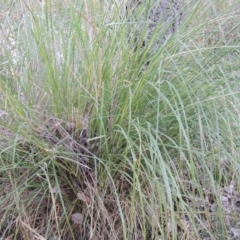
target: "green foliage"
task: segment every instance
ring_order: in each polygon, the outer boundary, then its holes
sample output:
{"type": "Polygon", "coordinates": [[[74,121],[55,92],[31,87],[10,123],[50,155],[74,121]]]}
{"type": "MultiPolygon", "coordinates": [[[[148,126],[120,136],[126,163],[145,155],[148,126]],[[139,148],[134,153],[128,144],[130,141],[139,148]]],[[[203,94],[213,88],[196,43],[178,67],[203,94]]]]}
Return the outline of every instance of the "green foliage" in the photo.
{"type": "MultiPolygon", "coordinates": [[[[0,179],[1,183],[0,198],[0,237],[5,238],[11,236],[21,239],[31,239],[35,237],[45,239],[79,239],[127,239],[195,239],[227,239],[238,227],[237,205],[239,165],[239,102],[238,19],[237,13],[216,2],[185,4],[183,25],[154,52],[150,51],[150,45],[142,47],[141,42],[135,42],[130,34],[137,23],[130,22],[125,15],[125,4],[116,5],[115,1],[76,1],[76,3],[52,1],[29,3],[25,1],[5,1],[6,18],[1,18],[0,87],[0,179]],[[232,205],[225,204],[226,192],[228,198],[232,205]]],[[[149,44],[156,42],[157,34],[153,35],[149,44]]]]}

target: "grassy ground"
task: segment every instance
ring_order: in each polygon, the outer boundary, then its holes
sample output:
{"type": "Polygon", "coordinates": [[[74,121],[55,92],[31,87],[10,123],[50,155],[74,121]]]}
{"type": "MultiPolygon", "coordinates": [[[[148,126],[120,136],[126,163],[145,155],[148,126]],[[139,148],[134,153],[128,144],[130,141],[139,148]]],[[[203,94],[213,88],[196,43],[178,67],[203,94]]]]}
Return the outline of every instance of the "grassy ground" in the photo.
{"type": "Polygon", "coordinates": [[[235,1],[211,1],[184,3],[184,22],[180,30],[156,51],[152,53],[150,45],[141,49],[141,41],[136,45],[127,39],[138,22],[129,22],[124,16],[123,5],[118,5],[112,1],[45,1],[47,2],[19,1],[5,1],[0,14],[1,24],[0,73],[0,235],[2,239],[137,239],[240,239],[240,186],[239,182],[240,148],[239,27],[239,12],[235,1]]]}

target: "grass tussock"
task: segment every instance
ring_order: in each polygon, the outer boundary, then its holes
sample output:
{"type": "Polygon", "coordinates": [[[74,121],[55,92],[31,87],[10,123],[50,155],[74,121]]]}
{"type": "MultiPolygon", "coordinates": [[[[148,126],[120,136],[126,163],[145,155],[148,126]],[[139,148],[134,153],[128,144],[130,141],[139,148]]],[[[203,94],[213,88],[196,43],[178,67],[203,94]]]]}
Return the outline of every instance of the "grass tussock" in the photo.
{"type": "Polygon", "coordinates": [[[239,13],[233,1],[226,7],[223,1],[210,1],[184,4],[184,21],[178,32],[174,34],[154,52],[151,47],[158,36],[154,33],[148,45],[143,47],[141,37],[132,41],[135,30],[139,30],[139,22],[129,21],[124,13],[125,6],[111,1],[80,1],[75,3],[68,1],[51,1],[31,3],[27,1],[5,1],[1,15],[0,80],[0,235],[3,239],[177,239],[239,239],[240,190],[239,179],[240,110],[239,67],[239,13]]]}

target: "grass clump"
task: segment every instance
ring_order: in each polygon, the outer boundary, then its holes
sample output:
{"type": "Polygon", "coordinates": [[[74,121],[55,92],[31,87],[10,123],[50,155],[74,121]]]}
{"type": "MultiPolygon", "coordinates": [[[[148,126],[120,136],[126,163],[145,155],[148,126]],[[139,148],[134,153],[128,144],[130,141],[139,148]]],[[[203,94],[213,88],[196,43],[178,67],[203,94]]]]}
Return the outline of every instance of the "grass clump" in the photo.
{"type": "MultiPolygon", "coordinates": [[[[213,239],[230,239],[238,236],[239,188],[239,134],[238,39],[237,35],[239,13],[212,1],[205,5],[184,3],[184,21],[179,31],[173,35],[156,51],[152,52],[149,46],[142,47],[141,40],[136,43],[129,40],[129,31],[138,25],[124,17],[124,5],[117,5],[111,2],[83,1],[76,3],[53,1],[33,4],[25,1],[7,3],[1,25],[1,38],[0,93],[1,119],[0,142],[0,179],[1,183],[0,198],[1,206],[0,237],[11,239],[213,239]],[[203,19],[201,23],[195,19],[203,19]]],[[[150,42],[154,41],[154,34],[150,42]]]]}

